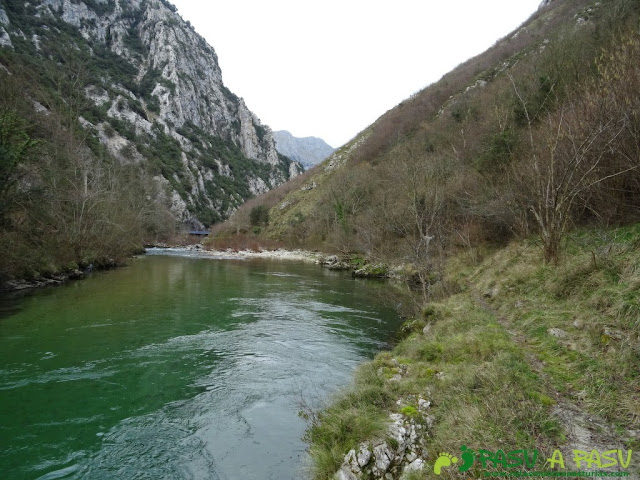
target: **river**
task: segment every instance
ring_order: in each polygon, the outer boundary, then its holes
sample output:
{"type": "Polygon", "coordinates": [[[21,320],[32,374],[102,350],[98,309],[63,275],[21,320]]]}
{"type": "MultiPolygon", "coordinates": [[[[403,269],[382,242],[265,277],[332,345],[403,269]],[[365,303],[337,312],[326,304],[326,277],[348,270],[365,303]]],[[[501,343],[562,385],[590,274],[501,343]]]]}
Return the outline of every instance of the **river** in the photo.
{"type": "Polygon", "coordinates": [[[357,279],[304,262],[263,260],[240,261],[182,256],[148,255],[136,259],[126,268],[92,274],[87,279],[44,290],[22,298],[0,298],[0,470],[3,479],[151,479],[282,480],[308,478],[308,461],[302,436],[307,425],[298,415],[301,402],[319,406],[339,387],[349,382],[356,366],[390,343],[401,320],[379,300],[385,287],[382,283],[357,279]]]}

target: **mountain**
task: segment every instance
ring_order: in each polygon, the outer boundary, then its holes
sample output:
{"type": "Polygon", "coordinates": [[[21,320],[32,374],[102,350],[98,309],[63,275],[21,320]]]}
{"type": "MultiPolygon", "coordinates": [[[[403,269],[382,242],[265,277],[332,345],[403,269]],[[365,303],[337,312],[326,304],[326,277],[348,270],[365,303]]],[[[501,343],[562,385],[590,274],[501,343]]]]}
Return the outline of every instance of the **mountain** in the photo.
{"type": "Polygon", "coordinates": [[[305,168],[309,168],[319,163],[324,160],[336,150],[321,139],[316,137],[306,137],[302,138],[294,137],[289,131],[276,131],[273,133],[276,144],[276,148],[281,154],[301,163],[305,168]]]}
{"type": "MultiPolygon", "coordinates": [[[[640,117],[637,90],[640,86],[636,56],[640,54],[637,27],[640,16],[640,3],[618,0],[605,3],[592,0],[555,0],[543,2],[527,21],[483,53],[462,63],[437,81],[394,107],[305,176],[293,182],[297,187],[278,189],[282,196],[265,195],[265,207],[270,208],[268,226],[260,231],[262,236],[290,243],[406,265],[415,273],[415,284],[423,287],[425,299],[439,277],[440,267],[450,252],[503,244],[516,237],[538,235],[546,262],[559,262],[563,240],[569,229],[589,225],[612,225],[640,220],[640,117]]],[[[260,198],[250,204],[256,209],[260,198]]]]}
{"type": "MultiPolygon", "coordinates": [[[[272,133],[224,83],[215,50],[177,14],[174,6],[164,0],[32,0],[25,2],[0,0],[0,61],[8,72],[28,67],[52,96],[63,91],[77,99],[76,113],[86,136],[105,146],[109,154],[123,163],[146,164],[164,190],[172,212],[180,222],[199,228],[224,219],[249,197],[265,192],[302,172],[302,165],[279,154],[276,150],[272,133]],[[56,67],[66,70],[67,78],[62,78],[56,67]]],[[[45,109],[52,108],[50,104],[42,104],[45,109]]]]}

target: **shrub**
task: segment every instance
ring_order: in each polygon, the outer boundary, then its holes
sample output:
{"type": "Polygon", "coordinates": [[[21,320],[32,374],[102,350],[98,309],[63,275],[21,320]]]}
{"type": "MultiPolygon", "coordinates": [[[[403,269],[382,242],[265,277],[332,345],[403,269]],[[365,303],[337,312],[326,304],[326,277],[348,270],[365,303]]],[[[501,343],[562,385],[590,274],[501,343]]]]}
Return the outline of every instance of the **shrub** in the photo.
{"type": "Polygon", "coordinates": [[[269,225],[269,209],[263,205],[258,205],[253,207],[249,213],[249,221],[251,222],[251,226],[255,227],[262,225],[269,225]]]}
{"type": "Polygon", "coordinates": [[[512,129],[506,129],[490,136],[483,151],[478,158],[476,165],[477,169],[483,173],[493,172],[494,173],[508,165],[514,157],[518,143],[519,137],[517,132],[512,129]]]}

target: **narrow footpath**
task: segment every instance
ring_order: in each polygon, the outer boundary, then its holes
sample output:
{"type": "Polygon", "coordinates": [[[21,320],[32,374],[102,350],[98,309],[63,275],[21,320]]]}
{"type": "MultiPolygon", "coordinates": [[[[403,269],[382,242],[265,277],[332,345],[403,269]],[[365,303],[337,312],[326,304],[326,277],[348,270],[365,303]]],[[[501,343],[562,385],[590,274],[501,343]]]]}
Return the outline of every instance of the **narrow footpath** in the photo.
{"type": "MultiPolygon", "coordinates": [[[[628,430],[620,434],[614,426],[599,416],[589,412],[573,400],[580,395],[576,392],[563,393],[554,387],[549,375],[545,370],[545,363],[541,361],[533,346],[527,340],[523,332],[519,331],[512,321],[508,318],[499,314],[473,284],[469,282],[468,286],[476,304],[496,319],[499,324],[503,326],[510,335],[514,342],[524,353],[531,368],[538,376],[543,383],[545,389],[556,402],[552,413],[562,426],[566,435],[566,445],[572,449],[587,451],[597,450],[601,452],[617,448],[623,448],[627,440],[638,436],[638,431],[628,430]]],[[[627,471],[631,475],[626,478],[632,480],[640,480],[640,467],[637,462],[632,462],[628,469],[623,469],[619,466],[611,471],[627,471]]]]}

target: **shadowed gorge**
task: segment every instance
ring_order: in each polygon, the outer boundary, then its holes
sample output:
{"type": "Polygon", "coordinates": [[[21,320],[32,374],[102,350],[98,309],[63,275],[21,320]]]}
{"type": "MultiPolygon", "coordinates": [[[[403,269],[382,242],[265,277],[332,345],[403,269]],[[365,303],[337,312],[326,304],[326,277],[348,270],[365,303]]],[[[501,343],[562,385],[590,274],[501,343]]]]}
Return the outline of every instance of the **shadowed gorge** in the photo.
{"type": "MultiPolygon", "coordinates": [[[[409,480],[557,476],[640,477],[640,1],[636,0],[544,0],[525,22],[486,50],[400,103],[306,172],[296,160],[299,150],[325,150],[312,136],[278,153],[273,134],[224,83],[215,52],[166,0],[35,0],[21,4],[0,0],[0,282],[15,289],[76,278],[86,279],[23,298],[3,297],[0,324],[0,470],[29,478],[161,478],[365,480],[409,480]],[[104,273],[145,244],[155,245],[128,267],[104,273]],[[187,227],[194,245],[178,248],[177,230],[187,227]],[[283,262],[314,259],[318,265],[283,262]]],[[[256,40],[251,46],[269,64],[277,53],[256,40]]],[[[392,64],[385,48],[372,50],[379,70],[392,64]]],[[[243,14],[238,17],[238,43],[258,30],[243,29],[243,14]]],[[[449,33],[456,41],[468,33],[454,24],[449,33]]],[[[331,92],[304,85],[314,99],[331,92]]],[[[351,22],[367,23],[368,4],[351,22]]],[[[354,53],[368,43],[354,33],[354,53]]],[[[266,17],[280,10],[262,2],[266,17]]],[[[453,47],[446,40],[424,49],[453,47]]]]}

